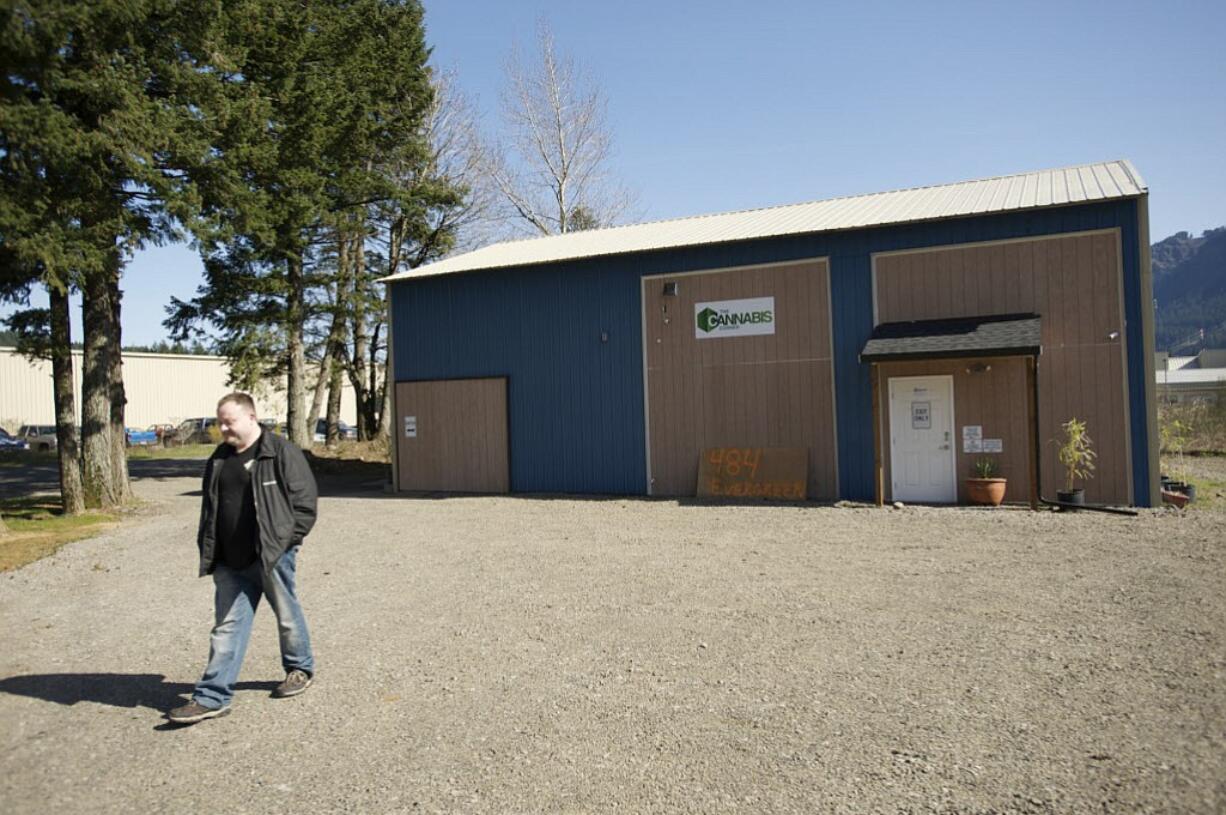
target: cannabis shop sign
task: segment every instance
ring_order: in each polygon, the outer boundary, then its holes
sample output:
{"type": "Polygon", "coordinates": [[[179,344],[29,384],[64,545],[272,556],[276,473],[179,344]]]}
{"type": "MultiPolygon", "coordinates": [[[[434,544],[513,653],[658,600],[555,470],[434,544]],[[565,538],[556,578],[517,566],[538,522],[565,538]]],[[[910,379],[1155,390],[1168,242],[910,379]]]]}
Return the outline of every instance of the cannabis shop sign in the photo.
{"type": "Polygon", "coordinates": [[[775,306],[773,297],[695,303],[695,336],[699,339],[738,336],[771,335],[775,334],[775,306]]]}

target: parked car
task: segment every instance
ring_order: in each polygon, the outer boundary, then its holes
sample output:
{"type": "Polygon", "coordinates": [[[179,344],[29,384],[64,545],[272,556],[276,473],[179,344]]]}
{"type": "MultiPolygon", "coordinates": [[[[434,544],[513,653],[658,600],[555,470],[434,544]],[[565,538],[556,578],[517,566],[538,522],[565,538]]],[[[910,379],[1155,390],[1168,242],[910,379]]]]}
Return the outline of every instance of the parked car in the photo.
{"type": "Polygon", "coordinates": [[[167,423],[159,423],[148,426],[147,430],[154,432],[160,444],[167,435],[173,435],[175,429],[175,425],[167,423]]]}
{"type": "Polygon", "coordinates": [[[22,425],[18,431],[17,436],[24,439],[28,443],[29,449],[45,452],[57,449],[58,444],[55,425],[22,425]]]}
{"type": "Polygon", "coordinates": [[[127,446],[152,446],[157,444],[159,440],[156,431],[150,429],[146,430],[142,430],[134,428],[125,428],[126,442],[127,446]]]}
{"type": "MultiPolygon", "coordinates": [[[[357,441],[357,429],[338,419],[338,427],[340,439],[346,441],[357,441]]],[[[321,443],[326,441],[327,427],[327,420],[322,418],[317,420],[313,441],[321,443]]]]}
{"type": "Polygon", "coordinates": [[[163,441],[166,446],[177,446],[189,444],[205,444],[216,443],[220,436],[210,432],[217,424],[217,419],[213,417],[200,417],[185,420],[178,425],[174,431],[163,436],[163,441]]]}
{"type": "Polygon", "coordinates": [[[12,435],[2,428],[0,428],[0,451],[27,450],[29,446],[27,440],[12,435]]]}

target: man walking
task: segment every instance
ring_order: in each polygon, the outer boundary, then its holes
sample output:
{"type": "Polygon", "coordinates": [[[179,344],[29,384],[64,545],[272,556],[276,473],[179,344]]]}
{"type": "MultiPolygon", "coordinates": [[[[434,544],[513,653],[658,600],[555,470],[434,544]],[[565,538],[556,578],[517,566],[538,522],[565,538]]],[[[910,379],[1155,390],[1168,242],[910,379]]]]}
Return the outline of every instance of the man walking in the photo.
{"type": "Polygon", "coordinates": [[[243,393],[229,393],[219,401],[216,414],[223,441],[206,463],[199,531],[200,577],[212,573],[215,586],[215,619],[208,663],[189,703],[168,712],[169,721],[187,725],[228,713],[261,595],[267,598],[277,618],[285,680],[271,693],[276,698],[292,697],[306,690],[313,682],[315,667],[306,623],[295,589],[296,552],[316,520],[317,489],[314,478],[301,450],[285,439],[260,427],[253,398],[243,393]]]}

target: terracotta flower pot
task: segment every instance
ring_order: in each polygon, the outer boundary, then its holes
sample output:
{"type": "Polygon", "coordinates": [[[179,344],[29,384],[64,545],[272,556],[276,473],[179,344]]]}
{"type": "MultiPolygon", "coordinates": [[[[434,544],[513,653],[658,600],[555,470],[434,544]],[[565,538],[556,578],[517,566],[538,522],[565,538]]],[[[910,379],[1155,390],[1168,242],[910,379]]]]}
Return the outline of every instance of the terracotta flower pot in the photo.
{"type": "Polygon", "coordinates": [[[1167,486],[1168,489],[1174,492],[1180,493],[1186,496],[1189,502],[1195,502],[1196,490],[1195,485],[1188,482],[1180,481],[1171,481],[1167,486]]]}
{"type": "Polygon", "coordinates": [[[969,502],[976,505],[999,506],[1003,501],[1006,490],[1007,478],[968,478],[966,482],[969,502]]]}

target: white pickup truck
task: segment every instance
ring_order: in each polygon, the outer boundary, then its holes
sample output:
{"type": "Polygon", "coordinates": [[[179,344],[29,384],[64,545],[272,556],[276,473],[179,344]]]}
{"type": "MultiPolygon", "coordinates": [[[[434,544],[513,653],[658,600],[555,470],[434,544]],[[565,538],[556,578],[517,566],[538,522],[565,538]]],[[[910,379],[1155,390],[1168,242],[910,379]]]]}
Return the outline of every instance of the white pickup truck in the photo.
{"type": "Polygon", "coordinates": [[[31,450],[46,452],[57,449],[56,425],[22,425],[16,435],[21,438],[26,440],[31,450]]]}

